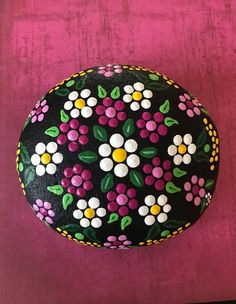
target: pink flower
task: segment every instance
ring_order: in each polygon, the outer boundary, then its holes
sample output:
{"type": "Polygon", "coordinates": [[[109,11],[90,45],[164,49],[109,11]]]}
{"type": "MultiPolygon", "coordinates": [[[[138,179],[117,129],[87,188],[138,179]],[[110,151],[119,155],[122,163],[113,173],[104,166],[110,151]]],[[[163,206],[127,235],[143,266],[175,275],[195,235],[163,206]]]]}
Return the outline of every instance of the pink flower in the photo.
{"type": "Polygon", "coordinates": [[[111,77],[114,73],[119,74],[122,72],[122,67],[120,65],[116,65],[108,64],[107,65],[98,67],[98,73],[105,76],[106,77],[111,77]]]}
{"type": "Polygon", "coordinates": [[[123,101],[115,101],[113,106],[113,100],[109,97],[103,98],[102,105],[98,105],[96,108],[96,113],[100,116],[99,118],[99,122],[102,126],[107,124],[111,127],[117,127],[119,121],[124,121],[126,118],[126,113],[123,111],[125,107],[125,105],[123,101]]]}
{"type": "Polygon", "coordinates": [[[144,112],[142,115],[142,119],[139,119],[136,124],[137,124],[137,127],[141,129],[140,133],[140,137],[143,139],[149,138],[149,140],[153,143],[157,143],[159,140],[160,136],[164,136],[166,135],[168,130],[164,123],[164,116],[161,112],[156,112],[153,116],[148,112],[144,112]]]}
{"type": "Polygon", "coordinates": [[[33,109],[30,114],[31,118],[31,122],[34,123],[37,121],[39,121],[39,122],[43,120],[45,115],[44,114],[49,110],[49,106],[45,103],[47,103],[47,100],[43,99],[45,100],[39,101],[38,101],[33,109]]]}
{"type": "Polygon", "coordinates": [[[53,224],[53,220],[52,219],[55,215],[54,211],[52,210],[51,209],[51,203],[47,202],[43,202],[42,200],[38,199],[36,200],[36,204],[33,204],[33,208],[36,212],[37,217],[41,220],[45,220],[47,223],[52,224],[53,224]]]}
{"type": "Polygon", "coordinates": [[[133,188],[127,189],[126,185],[121,183],[116,186],[116,192],[114,191],[109,191],[107,194],[107,198],[109,202],[107,207],[110,212],[114,212],[118,211],[119,215],[123,217],[127,215],[129,213],[129,209],[135,209],[138,207],[138,203],[136,199],[135,198],[136,194],[136,190],[133,188]]]}
{"type": "Polygon", "coordinates": [[[87,191],[91,190],[93,188],[93,184],[91,180],[91,171],[89,170],[83,170],[81,165],[79,164],[75,164],[72,169],[68,167],[68,168],[64,169],[64,176],[66,177],[61,180],[61,184],[63,188],[67,189],[67,192],[71,194],[75,194],[76,193],[78,197],[83,197],[85,196],[87,191]]]}
{"type": "Polygon", "coordinates": [[[192,99],[189,95],[185,93],[185,94],[179,96],[179,98],[180,102],[178,106],[182,111],[186,111],[186,112],[189,117],[193,117],[196,113],[196,115],[200,115],[201,113],[199,107],[201,105],[196,98],[192,99]]]}
{"type": "Polygon", "coordinates": [[[152,160],[152,165],[150,164],[146,164],[143,166],[143,170],[147,175],[145,179],[146,186],[147,185],[153,185],[155,182],[155,189],[159,191],[164,189],[166,182],[168,182],[172,180],[173,176],[171,171],[170,170],[171,166],[171,162],[168,160],[163,161],[161,165],[160,157],[154,157],[152,160]]]}
{"type": "Polygon", "coordinates": [[[79,147],[79,144],[84,145],[88,143],[88,138],[86,134],[88,133],[88,127],[85,125],[80,125],[78,120],[74,119],[73,119],[66,123],[61,123],[59,127],[60,131],[62,132],[57,138],[57,143],[60,145],[64,145],[68,140],[68,147],[69,151],[74,152],[78,151],[79,147]]]}
{"type": "Polygon", "coordinates": [[[196,206],[200,205],[201,201],[201,199],[205,196],[206,192],[203,186],[205,181],[204,178],[199,178],[195,175],[194,174],[191,178],[191,182],[185,182],[184,187],[185,191],[187,192],[186,196],[186,200],[189,202],[193,201],[196,206]]]}
{"type": "Polygon", "coordinates": [[[128,246],[132,244],[132,242],[128,240],[126,235],[121,235],[117,238],[116,236],[108,236],[107,238],[107,242],[104,243],[104,246],[111,249],[128,249],[128,246]]]}

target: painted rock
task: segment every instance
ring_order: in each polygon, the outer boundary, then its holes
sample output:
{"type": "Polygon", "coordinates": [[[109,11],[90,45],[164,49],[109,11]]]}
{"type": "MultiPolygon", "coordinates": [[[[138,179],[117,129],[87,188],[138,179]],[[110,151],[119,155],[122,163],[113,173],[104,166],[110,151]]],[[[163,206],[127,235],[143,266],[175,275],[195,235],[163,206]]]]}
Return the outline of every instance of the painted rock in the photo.
{"type": "Polygon", "coordinates": [[[31,207],[39,219],[63,236],[80,244],[108,248],[128,248],[156,244],[173,237],[182,232],[191,225],[203,214],[210,202],[216,185],[219,165],[219,136],[215,125],[206,110],[196,98],[168,77],[155,71],[137,66],[107,64],[103,66],[91,68],[75,74],[61,82],[53,88],[37,102],[27,119],[20,137],[17,152],[17,168],[22,189],[31,207]]]}

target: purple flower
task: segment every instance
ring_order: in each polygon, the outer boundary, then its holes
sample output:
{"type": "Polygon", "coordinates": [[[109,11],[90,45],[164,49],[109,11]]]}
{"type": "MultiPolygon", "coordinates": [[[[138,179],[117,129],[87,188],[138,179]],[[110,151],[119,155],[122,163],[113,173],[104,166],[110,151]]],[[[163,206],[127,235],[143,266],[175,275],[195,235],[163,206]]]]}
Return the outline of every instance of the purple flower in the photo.
{"type": "Polygon", "coordinates": [[[31,118],[31,122],[34,123],[37,121],[41,122],[44,118],[44,114],[49,110],[49,106],[45,103],[47,103],[47,100],[43,99],[45,100],[39,101],[38,101],[33,109],[30,114],[31,118]]]}
{"type": "Polygon", "coordinates": [[[43,202],[42,200],[38,199],[36,200],[36,204],[33,204],[33,208],[36,212],[37,217],[41,220],[45,220],[47,223],[52,224],[53,224],[53,220],[52,219],[55,215],[54,211],[50,209],[52,208],[51,203],[47,202],[43,202]]]}
{"type": "Polygon", "coordinates": [[[186,111],[186,112],[189,117],[193,117],[195,115],[200,115],[201,113],[199,107],[201,105],[196,98],[192,99],[189,95],[185,93],[185,94],[179,96],[179,98],[180,102],[178,106],[182,111],[186,111]]]}
{"type": "Polygon", "coordinates": [[[120,65],[116,65],[108,64],[107,65],[98,67],[98,73],[105,76],[106,77],[111,77],[114,73],[119,74],[122,72],[122,67],[120,65]]]}
{"type": "Polygon", "coordinates": [[[193,202],[196,206],[200,205],[202,198],[205,196],[206,192],[203,186],[205,181],[204,178],[199,178],[195,175],[194,174],[191,178],[191,182],[185,182],[184,187],[185,191],[187,192],[186,196],[186,200],[189,202],[193,201],[193,202]]]}
{"type": "Polygon", "coordinates": [[[127,240],[127,236],[125,235],[120,235],[119,237],[113,236],[108,236],[107,238],[107,242],[104,243],[104,246],[111,249],[128,249],[128,245],[129,247],[132,243],[131,241],[127,240]]]}

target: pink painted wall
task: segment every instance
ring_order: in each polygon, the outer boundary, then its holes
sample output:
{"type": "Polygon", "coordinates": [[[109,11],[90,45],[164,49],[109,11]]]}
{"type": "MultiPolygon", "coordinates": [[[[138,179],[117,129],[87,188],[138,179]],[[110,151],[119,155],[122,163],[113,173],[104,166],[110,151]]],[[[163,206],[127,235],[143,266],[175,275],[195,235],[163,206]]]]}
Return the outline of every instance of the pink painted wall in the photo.
{"type": "Polygon", "coordinates": [[[1,174],[0,235],[0,303],[5,304],[23,303],[46,304],[141,303],[185,303],[236,298],[236,161],[236,119],[235,53],[236,49],[236,1],[222,0],[168,1],[154,0],[115,0],[69,0],[65,1],[51,0],[1,0],[0,19],[0,92],[1,117],[0,122],[1,150],[0,161],[1,174]],[[15,151],[20,130],[27,115],[36,101],[55,84],[69,75],[84,68],[110,62],[137,64],[156,69],[169,75],[199,98],[210,112],[218,127],[221,139],[221,167],[218,184],[213,203],[197,224],[181,235],[158,246],[122,251],[102,251],[77,245],[64,239],[49,229],[36,218],[26,203],[19,186],[15,169],[15,151]]]}

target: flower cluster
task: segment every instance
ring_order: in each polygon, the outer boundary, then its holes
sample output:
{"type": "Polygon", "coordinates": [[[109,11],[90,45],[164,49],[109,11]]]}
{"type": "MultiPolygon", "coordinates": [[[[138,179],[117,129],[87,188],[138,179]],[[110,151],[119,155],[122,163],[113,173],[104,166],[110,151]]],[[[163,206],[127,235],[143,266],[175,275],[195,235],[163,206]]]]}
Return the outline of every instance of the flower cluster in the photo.
{"type": "Polygon", "coordinates": [[[206,192],[203,186],[205,181],[204,178],[199,178],[195,175],[193,175],[190,182],[185,182],[184,187],[185,191],[187,192],[186,197],[186,201],[190,202],[193,201],[194,205],[198,206],[198,204],[199,206],[203,197],[204,199],[206,192]]]}
{"type": "Polygon", "coordinates": [[[39,101],[38,101],[33,109],[30,114],[32,124],[38,121],[40,121],[39,122],[43,120],[46,112],[49,110],[49,106],[47,104],[47,100],[43,99],[45,100],[39,101]]]}
{"type": "Polygon", "coordinates": [[[112,65],[113,64],[109,64],[102,66],[98,67],[98,73],[105,76],[106,77],[110,77],[114,75],[114,74],[118,74],[122,73],[122,69],[121,65],[116,65],[118,64],[112,65]]]}
{"type": "Polygon", "coordinates": [[[201,113],[201,112],[199,108],[200,104],[197,99],[193,98],[193,99],[187,94],[186,93],[184,94],[179,96],[179,98],[180,102],[178,106],[182,111],[186,111],[186,112],[189,117],[193,117],[195,115],[200,115],[201,113]]]}
{"type": "Polygon", "coordinates": [[[113,236],[109,236],[108,235],[107,240],[103,245],[106,247],[112,249],[128,249],[128,245],[129,247],[132,243],[132,242],[128,240],[126,235],[120,235],[119,237],[113,236]]]}
{"type": "Polygon", "coordinates": [[[54,211],[50,209],[52,208],[51,203],[47,202],[43,202],[42,200],[38,199],[37,199],[35,203],[34,205],[33,203],[33,209],[35,210],[37,217],[41,220],[45,220],[47,223],[52,224],[53,224],[53,218],[55,215],[54,211]]]}

